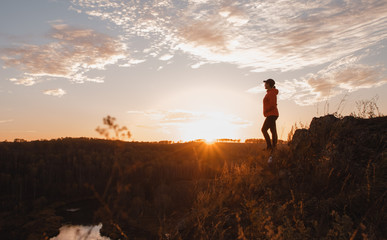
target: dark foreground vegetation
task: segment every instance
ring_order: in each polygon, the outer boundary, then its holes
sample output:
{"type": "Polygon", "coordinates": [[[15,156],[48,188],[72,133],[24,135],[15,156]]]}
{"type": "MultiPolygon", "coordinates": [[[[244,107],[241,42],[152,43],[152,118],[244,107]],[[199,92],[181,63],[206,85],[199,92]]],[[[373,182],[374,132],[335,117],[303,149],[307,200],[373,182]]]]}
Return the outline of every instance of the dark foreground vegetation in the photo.
{"type": "Polygon", "coordinates": [[[351,117],[340,119],[330,116],[313,119],[309,129],[300,129],[296,131],[290,144],[279,146],[271,164],[267,163],[268,154],[263,151],[263,145],[248,143],[218,143],[211,145],[199,143],[164,144],[134,143],[89,139],[63,139],[47,141],[0,143],[0,239],[43,239],[57,235],[62,224],[94,224],[103,223],[102,234],[115,239],[386,239],[387,158],[386,154],[387,118],[359,119],[351,117]]]}

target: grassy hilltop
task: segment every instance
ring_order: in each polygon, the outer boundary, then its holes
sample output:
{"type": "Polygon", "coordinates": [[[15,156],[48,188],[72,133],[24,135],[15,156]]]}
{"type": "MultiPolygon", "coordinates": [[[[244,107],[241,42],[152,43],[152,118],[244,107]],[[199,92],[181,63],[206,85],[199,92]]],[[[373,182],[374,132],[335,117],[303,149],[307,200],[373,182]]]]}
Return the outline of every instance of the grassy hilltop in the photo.
{"type": "Polygon", "coordinates": [[[267,163],[268,153],[263,151],[263,144],[219,143],[209,145],[201,143],[161,144],[139,143],[86,139],[62,139],[47,141],[0,143],[0,239],[39,239],[55,236],[61,224],[92,224],[103,223],[102,233],[114,239],[386,239],[387,158],[386,153],[387,117],[360,119],[349,117],[339,119],[331,116],[312,119],[309,129],[296,130],[290,145],[281,145],[274,155],[272,165],[267,163]],[[69,213],[66,208],[80,207],[79,212],[69,213]]]}
{"type": "Polygon", "coordinates": [[[274,163],[268,166],[263,158],[260,162],[245,162],[221,173],[207,189],[199,193],[191,211],[176,234],[177,238],[188,239],[387,239],[387,217],[386,213],[387,183],[387,117],[368,119],[358,119],[351,117],[340,119],[331,115],[320,118],[314,118],[308,129],[296,130],[288,149],[281,149],[274,156],[274,163]]]}

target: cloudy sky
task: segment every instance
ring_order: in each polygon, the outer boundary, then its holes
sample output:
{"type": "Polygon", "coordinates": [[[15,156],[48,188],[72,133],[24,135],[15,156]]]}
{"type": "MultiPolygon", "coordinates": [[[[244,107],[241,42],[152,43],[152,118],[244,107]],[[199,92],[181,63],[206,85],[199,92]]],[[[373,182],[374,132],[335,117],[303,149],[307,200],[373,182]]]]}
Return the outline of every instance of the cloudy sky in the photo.
{"type": "Polygon", "coordinates": [[[1,0],[0,8],[0,140],[23,138],[28,140],[67,137],[100,137],[95,128],[102,125],[102,119],[108,115],[115,116],[119,125],[128,127],[132,134],[132,140],[145,141],[227,138],[242,139],[263,137],[259,130],[263,122],[262,103],[265,91],[261,80],[273,77],[280,92],[278,103],[280,114],[277,124],[279,137],[286,140],[290,127],[296,123],[308,125],[313,117],[336,112],[347,114],[356,111],[356,101],[377,98],[380,112],[387,114],[387,2],[383,0],[318,0],[314,1],[276,0],[262,1],[250,0],[81,0],[1,0]]]}

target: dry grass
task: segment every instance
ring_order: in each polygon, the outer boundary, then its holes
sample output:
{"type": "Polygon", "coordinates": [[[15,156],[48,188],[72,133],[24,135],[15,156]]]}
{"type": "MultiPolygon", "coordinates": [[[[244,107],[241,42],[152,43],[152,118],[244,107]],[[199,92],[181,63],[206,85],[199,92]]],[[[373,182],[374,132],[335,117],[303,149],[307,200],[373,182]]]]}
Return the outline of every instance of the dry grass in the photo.
{"type": "Polygon", "coordinates": [[[385,209],[386,191],[386,179],[384,175],[386,171],[387,160],[385,155],[380,155],[378,159],[369,159],[364,166],[354,167],[342,159],[316,158],[314,162],[309,159],[293,159],[287,147],[275,152],[274,161],[271,165],[266,164],[268,155],[263,155],[256,161],[248,160],[242,163],[231,166],[226,166],[216,179],[198,194],[191,212],[184,220],[184,224],[177,229],[171,226],[164,231],[173,232],[171,239],[311,239],[382,239],[386,237],[385,227],[386,219],[385,209]]]}

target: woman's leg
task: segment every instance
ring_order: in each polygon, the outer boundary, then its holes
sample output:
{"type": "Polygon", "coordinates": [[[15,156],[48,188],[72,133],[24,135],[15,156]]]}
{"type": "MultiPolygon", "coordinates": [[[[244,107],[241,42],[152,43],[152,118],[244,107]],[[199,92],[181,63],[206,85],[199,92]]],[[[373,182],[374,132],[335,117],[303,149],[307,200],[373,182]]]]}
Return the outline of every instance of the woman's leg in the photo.
{"type": "Polygon", "coordinates": [[[272,147],[270,137],[268,133],[269,132],[267,132],[270,127],[270,121],[268,116],[265,120],[261,130],[263,134],[266,141],[267,147],[267,149],[272,149],[272,147]]]}
{"type": "Polygon", "coordinates": [[[267,117],[270,118],[269,123],[270,121],[269,128],[272,135],[272,147],[275,148],[276,148],[278,138],[277,134],[276,125],[276,121],[278,118],[278,116],[271,116],[267,117]]]}

